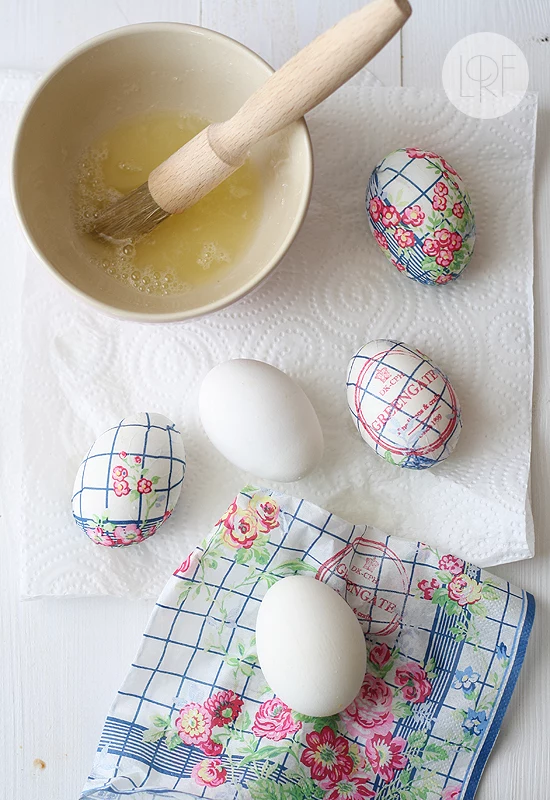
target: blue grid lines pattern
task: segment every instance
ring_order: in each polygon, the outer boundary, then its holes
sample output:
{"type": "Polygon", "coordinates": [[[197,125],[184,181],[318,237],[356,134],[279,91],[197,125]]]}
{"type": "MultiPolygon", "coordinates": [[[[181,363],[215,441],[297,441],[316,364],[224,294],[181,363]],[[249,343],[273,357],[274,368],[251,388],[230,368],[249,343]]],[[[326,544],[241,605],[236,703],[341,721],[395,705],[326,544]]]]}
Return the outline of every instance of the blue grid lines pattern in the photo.
{"type": "Polygon", "coordinates": [[[456,444],[461,426],[460,407],[448,380],[429,359],[402,342],[387,340],[376,340],[365,345],[350,361],[347,380],[348,405],[356,426],[364,439],[380,456],[400,459],[399,466],[415,469],[428,468],[449,456],[456,444]],[[437,376],[433,386],[422,379],[427,370],[437,376]],[[380,386],[373,384],[380,374],[385,375],[380,386]],[[414,386],[415,394],[411,399],[406,393],[414,386]],[[405,407],[410,402],[410,409],[405,407]]]}
{"type": "Polygon", "coordinates": [[[408,768],[408,780],[419,786],[429,779],[441,795],[459,786],[461,800],[472,798],[521,667],[534,612],[532,597],[499,579],[449,555],[441,557],[426,547],[389,536],[367,526],[351,525],[308,502],[261,490],[245,489],[219,521],[208,539],[187,558],[165,587],[146,630],[140,650],[107,718],[92,771],[81,797],[117,800],[150,792],[151,796],[249,798],[259,796],[262,775],[283,786],[296,780],[297,770],[309,775],[302,757],[314,744],[314,720],[296,720],[289,709],[269,691],[257,661],[254,644],[255,620],[259,605],[270,584],[288,574],[302,574],[325,581],[345,597],[364,627],[370,663],[364,685],[372,698],[391,698],[392,728],[357,730],[348,726],[352,707],[338,717],[336,735],[320,723],[325,737],[335,736],[366,758],[369,789],[385,797],[390,782],[399,791],[403,762],[390,774],[377,764],[368,741],[402,747],[408,768]],[[472,677],[476,690],[467,693],[456,680],[461,673],[472,677]],[[487,605],[481,616],[472,614],[469,601],[487,605]],[[216,703],[225,709],[225,721],[215,723],[216,703]],[[439,595],[425,597],[427,586],[439,595]],[[432,755],[420,758],[424,749],[432,755]]]}

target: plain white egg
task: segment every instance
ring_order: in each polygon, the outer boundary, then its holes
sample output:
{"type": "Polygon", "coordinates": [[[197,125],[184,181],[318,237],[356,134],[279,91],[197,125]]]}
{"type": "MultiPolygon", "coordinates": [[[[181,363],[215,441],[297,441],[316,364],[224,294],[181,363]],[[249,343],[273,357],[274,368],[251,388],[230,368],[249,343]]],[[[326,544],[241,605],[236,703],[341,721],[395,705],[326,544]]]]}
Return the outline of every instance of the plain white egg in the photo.
{"type": "Polygon", "coordinates": [[[312,404],[302,389],[286,374],[273,366],[257,360],[235,359],[218,365],[207,374],[201,386],[199,401],[200,418],[207,435],[216,448],[234,465],[263,479],[285,482],[292,482],[305,476],[317,465],[323,454],[323,436],[320,424],[312,404]]]}
{"type": "Polygon", "coordinates": [[[325,583],[304,576],[290,576],[279,581],[268,590],[259,609],[256,628],[257,651],[260,667],[272,691],[294,711],[314,717],[326,717],[339,713],[351,703],[360,691],[366,669],[366,647],[362,629],[352,609],[338,593],[325,583]]]}

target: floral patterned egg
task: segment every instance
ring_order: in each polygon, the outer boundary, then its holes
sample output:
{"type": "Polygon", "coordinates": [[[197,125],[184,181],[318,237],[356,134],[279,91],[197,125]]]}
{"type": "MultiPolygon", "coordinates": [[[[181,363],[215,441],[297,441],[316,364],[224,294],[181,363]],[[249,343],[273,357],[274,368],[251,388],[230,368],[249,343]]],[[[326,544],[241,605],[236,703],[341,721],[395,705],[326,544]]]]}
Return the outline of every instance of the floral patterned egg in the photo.
{"type": "Polygon", "coordinates": [[[172,422],[161,414],[144,412],[126,418],[99,436],[86,455],[78,470],[73,490],[72,509],[76,523],[91,540],[100,545],[115,547],[139,543],[151,537],[171,514],[179,497],[185,473],[185,453],[181,435],[172,422]]]}
{"type": "Polygon", "coordinates": [[[380,248],[395,267],[409,278],[425,284],[445,284],[459,277],[472,255],[475,239],[475,224],[469,196],[462,180],[454,168],[443,158],[435,153],[414,148],[393,151],[377,165],[371,174],[366,197],[367,213],[373,234],[380,248]]]}
{"type": "Polygon", "coordinates": [[[449,380],[433,362],[419,351],[403,343],[389,340],[376,340],[364,345],[351,360],[348,368],[347,389],[348,406],[361,436],[378,454],[391,463],[404,468],[423,469],[431,467],[447,458],[456,446],[462,426],[459,401],[449,380]]]}

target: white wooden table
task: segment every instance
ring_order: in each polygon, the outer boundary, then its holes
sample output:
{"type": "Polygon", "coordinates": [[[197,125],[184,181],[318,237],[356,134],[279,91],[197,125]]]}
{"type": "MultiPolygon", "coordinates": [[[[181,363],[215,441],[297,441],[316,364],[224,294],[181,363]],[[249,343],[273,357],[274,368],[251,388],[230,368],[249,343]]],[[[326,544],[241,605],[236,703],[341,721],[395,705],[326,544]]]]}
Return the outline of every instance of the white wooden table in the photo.
{"type": "MultiPolygon", "coordinates": [[[[540,92],[536,179],[535,224],[536,271],[535,280],[536,350],[532,480],[532,494],[538,553],[533,560],[498,568],[498,572],[536,595],[537,616],[523,672],[478,793],[479,800],[543,800],[550,797],[550,750],[547,737],[550,720],[550,616],[550,545],[545,525],[550,517],[550,435],[548,410],[550,401],[550,274],[545,263],[550,244],[550,3],[546,0],[411,0],[415,12],[404,30],[369,67],[384,84],[440,87],[441,66],[448,50],[461,37],[477,31],[495,31],[509,36],[524,50],[531,72],[530,88],[540,92]]],[[[94,754],[104,716],[134,654],[153,603],[106,598],[18,601],[18,543],[9,541],[0,558],[0,799],[5,800],[76,800],[94,754]]],[[[214,28],[239,39],[277,67],[325,27],[362,4],[360,0],[96,0],[2,0],[0,7],[0,66],[44,71],[75,45],[101,32],[124,24],[158,20],[184,21],[214,28]]],[[[0,530],[5,543],[9,531],[0,530]]]]}

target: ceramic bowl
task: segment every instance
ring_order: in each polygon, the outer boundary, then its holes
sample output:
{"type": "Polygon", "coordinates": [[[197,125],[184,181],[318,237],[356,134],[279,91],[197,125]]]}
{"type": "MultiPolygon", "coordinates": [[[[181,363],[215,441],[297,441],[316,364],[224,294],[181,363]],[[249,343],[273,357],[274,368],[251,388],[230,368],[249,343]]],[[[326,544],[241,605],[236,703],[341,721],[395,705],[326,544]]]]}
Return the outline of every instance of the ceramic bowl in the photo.
{"type": "Polygon", "coordinates": [[[271,67],[252,51],[228,37],[200,27],[174,23],[155,23],[124,27],[99,36],[73,51],[43,79],[30,101],[20,124],[14,154],[12,178],[16,209],[34,252],[69,289],[104,312],[128,319],[144,321],[177,321],[198,317],[220,309],[242,298],[264,280],[287,252],[306,214],[312,183],[312,150],[306,122],[300,121],[255,147],[251,155],[263,178],[263,215],[252,243],[225,275],[185,293],[165,296],[144,295],[132,287],[124,285],[90,263],[86,240],[75,228],[70,207],[72,167],[82,152],[99,136],[128,117],[151,110],[182,109],[215,122],[229,118],[272,72],[271,67]]]}

